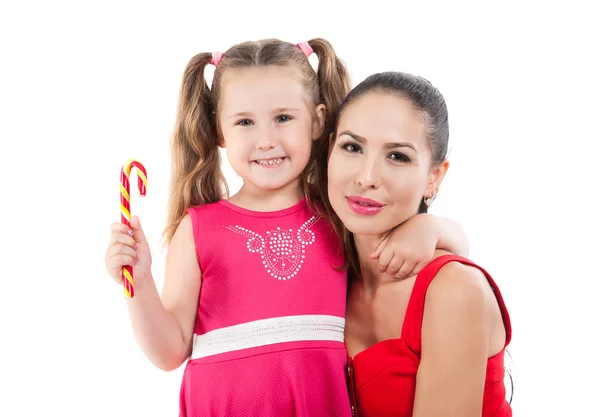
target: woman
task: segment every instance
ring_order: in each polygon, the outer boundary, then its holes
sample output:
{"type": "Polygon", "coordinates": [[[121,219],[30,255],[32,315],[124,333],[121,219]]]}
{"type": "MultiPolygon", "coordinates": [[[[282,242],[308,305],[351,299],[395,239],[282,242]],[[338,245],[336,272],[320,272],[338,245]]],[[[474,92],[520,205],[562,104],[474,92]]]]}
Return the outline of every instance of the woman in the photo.
{"type": "Polygon", "coordinates": [[[483,269],[466,259],[438,250],[434,260],[417,275],[398,281],[379,271],[379,263],[369,256],[391,229],[418,214],[425,212],[436,196],[449,165],[446,159],[449,131],[446,104],[440,92],[425,79],[404,73],[388,72],[373,75],[354,88],[340,108],[336,130],[330,139],[330,152],[328,168],[328,193],[330,205],[343,225],[337,225],[344,239],[350,263],[350,276],[346,317],[345,337],[349,360],[349,382],[354,414],[362,416],[467,417],[512,416],[512,411],[505,399],[504,374],[504,351],[511,338],[510,320],[499,291],[492,279],[483,269]]]}

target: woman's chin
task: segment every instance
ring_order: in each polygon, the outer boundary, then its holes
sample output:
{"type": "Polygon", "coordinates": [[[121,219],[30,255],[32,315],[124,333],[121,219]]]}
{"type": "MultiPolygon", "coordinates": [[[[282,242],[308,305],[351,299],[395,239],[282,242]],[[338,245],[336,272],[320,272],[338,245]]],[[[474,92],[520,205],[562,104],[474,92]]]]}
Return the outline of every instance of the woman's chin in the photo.
{"type": "Polygon", "coordinates": [[[387,227],[381,223],[377,224],[375,222],[357,221],[349,220],[346,222],[344,222],[345,227],[355,236],[380,236],[386,234],[394,226],[387,227]]]}

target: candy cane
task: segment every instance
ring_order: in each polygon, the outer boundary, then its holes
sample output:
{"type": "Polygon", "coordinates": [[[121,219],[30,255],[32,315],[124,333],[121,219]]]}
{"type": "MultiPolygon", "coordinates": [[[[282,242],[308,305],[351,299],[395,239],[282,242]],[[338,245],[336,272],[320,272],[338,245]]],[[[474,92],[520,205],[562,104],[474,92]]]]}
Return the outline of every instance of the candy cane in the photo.
{"type": "MultiPolygon", "coordinates": [[[[145,196],[147,187],[147,174],[143,165],[139,162],[131,158],[122,168],[121,173],[120,195],[121,207],[121,222],[131,228],[130,191],[130,184],[129,179],[132,168],[136,168],[138,176],[138,186],[141,196],[145,196]]],[[[133,267],[128,265],[123,267],[122,272],[122,277],[124,289],[125,298],[133,298],[134,293],[133,267]]]]}

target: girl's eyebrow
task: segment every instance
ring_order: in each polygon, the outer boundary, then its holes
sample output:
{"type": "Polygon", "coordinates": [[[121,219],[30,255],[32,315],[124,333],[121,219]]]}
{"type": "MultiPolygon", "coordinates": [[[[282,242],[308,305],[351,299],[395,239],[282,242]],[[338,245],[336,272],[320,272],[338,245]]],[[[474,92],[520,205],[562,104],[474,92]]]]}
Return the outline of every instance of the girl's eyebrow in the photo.
{"type": "Polygon", "coordinates": [[[227,117],[227,119],[240,118],[247,118],[252,116],[253,115],[249,112],[237,112],[227,117]]]}
{"type": "Polygon", "coordinates": [[[291,107],[281,107],[283,108],[278,108],[273,111],[276,113],[288,113],[301,111],[297,108],[291,107]]]}
{"type": "MultiPolygon", "coordinates": [[[[237,112],[227,117],[227,119],[240,118],[249,118],[253,116],[254,115],[250,112],[245,111],[243,112],[237,112]]],[[[273,113],[288,113],[297,112],[301,111],[297,108],[289,107],[281,107],[283,108],[278,108],[274,109],[273,113]]]]}

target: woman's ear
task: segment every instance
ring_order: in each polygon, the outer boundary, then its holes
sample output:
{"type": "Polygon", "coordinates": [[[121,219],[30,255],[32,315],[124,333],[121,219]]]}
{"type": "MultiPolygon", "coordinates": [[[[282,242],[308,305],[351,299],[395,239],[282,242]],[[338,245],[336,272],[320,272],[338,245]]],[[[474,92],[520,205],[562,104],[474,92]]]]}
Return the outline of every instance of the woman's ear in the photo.
{"type": "Polygon", "coordinates": [[[429,177],[428,184],[423,196],[425,198],[430,198],[438,193],[441,184],[446,174],[449,167],[449,161],[446,159],[440,164],[435,167],[432,171],[429,177]]]}

